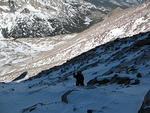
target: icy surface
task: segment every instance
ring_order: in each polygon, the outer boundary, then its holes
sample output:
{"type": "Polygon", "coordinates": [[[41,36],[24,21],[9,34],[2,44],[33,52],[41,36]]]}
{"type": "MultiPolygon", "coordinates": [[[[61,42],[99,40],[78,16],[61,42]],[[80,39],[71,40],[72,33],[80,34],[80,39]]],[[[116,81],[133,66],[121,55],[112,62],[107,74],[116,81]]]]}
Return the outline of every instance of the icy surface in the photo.
{"type": "Polygon", "coordinates": [[[92,21],[90,18],[86,17],[85,19],[85,23],[83,24],[89,25],[92,21]]]}

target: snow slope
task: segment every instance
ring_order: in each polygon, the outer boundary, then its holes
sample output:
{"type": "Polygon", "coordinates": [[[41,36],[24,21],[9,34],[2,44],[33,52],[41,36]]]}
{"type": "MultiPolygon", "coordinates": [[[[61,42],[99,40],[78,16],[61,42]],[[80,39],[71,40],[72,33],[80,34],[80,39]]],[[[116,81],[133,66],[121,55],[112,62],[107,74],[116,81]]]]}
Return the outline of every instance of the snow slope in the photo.
{"type": "Polygon", "coordinates": [[[56,113],[75,113],[73,112],[82,113],[87,113],[91,111],[97,113],[117,113],[115,112],[124,113],[137,113],[142,103],[143,98],[146,93],[149,89],[150,81],[149,83],[150,75],[150,54],[150,32],[149,32],[136,35],[132,37],[127,37],[122,39],[118,39],[99,46],[83,54],[72,59],[66,63],[62,65],[43,71],[36,76],[26,81],[18,83],[14,82],[8,83],[7,84],[3,83],[0,84],[0,113],[9,113],[13,112],[18,113],[56,113]],[[74,85],[75,81],[71,74],[77,69],[82,71],[85,77],[85,84],[96,77],[99,81],[105,79],[110,78],[117,73],[119,77],[128,77],[131,79],[140,81],[141,82],[133,86],[132,82],[127,84],[121,83],[113,82],[101,84],[97,83],[90,86],[81,87],[77,87],[74,85]],[[71,91],[66,97],[69,102],[62,101],[62,97],[67,91],[71,91]],[[136,78],[139,72],[142,76],[141,78],[136,78]],[[144,43],[148,41],[149,43],[144,43]]]}
{"type": "Polygon", "coordinates": [[[70,38],[72,38],[76,36],[76,34],[72,34],[72,35],[59,36],[53,37],[41,38],[36,39],[30,38],[25,38],[14,40],[5,40],[7,39],[0,40],[0,76],[4,75],[11,72],[18,70],[18,69],[15,64],[19,63],[20,62],[24,61],[28,59],[33,59],[33,57],[45,51],[50,51],[48,50],[54,49],[55,46],[70,38]]]}
{"type": "MultiPolygon", "coordinates": [[[[61,42],[55,47],[55,51],[46,51],[35,57],[32,62],[28,60],[19,64],[17,69],[23,68],[17,76],[12,72],[12,76],[6,76],[1,78],[0,86],[0,113],[71,113],[120,113],[137,113],[142,103],[144,96],[149,89],[150,83],[150,38],[149,3],[129,9],[110,17],[98,24],[79,34],[66,37],[62,40],[58,37],[53,38],[61,42]],[[80,69],[84,75],[86,87],[78,87],[74,85],[75,80],[72,76],[73,72],[80,69]],[[30,75],[30,79],[23,81],[24,76],[20,79],[13,80],[24,73],[25,73],[25,78],[30,75]],[[50,60],[57,64],[59,62],[57,66],[53,67],[50,67],[50,60]],[[65,61],[65,57],[69,57],[67,61],[65,61]],[[33,73],[37,76],[31,77],[33,73]],[[48,64],[48,68],[45,67],[46,63],[48,64]],[[26,67],[21,67],[22,64],[26,67]],[[59,53],[56,52],[58,48],[59,53]],[[3,82],[12,81],[8,83],[3,82]]],[[[31,41],[23,41],[30,45],[31,41]]]]}

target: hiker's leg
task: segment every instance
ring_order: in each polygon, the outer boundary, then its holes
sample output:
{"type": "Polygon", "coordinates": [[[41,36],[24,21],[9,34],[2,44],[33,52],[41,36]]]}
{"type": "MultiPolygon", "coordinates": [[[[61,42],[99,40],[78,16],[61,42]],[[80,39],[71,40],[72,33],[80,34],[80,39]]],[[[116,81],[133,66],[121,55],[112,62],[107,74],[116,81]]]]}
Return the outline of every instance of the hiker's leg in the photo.
{"type": "Polygon", "coordinates": [[[76,82],[76,86],[79,86],[79,82],[77,80],[76,82]]]}

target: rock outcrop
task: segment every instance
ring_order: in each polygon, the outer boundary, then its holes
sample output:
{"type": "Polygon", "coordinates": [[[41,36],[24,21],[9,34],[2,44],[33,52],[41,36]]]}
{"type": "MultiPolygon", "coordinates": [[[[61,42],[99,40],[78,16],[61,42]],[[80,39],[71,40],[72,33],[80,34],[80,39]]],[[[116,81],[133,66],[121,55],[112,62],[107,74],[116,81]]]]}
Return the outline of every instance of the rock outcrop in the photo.
{"type": "Polygon", "coordinates": [[[150,91],[149,91],[144,98],[143,104],[142,105],[138,113],[150,113],[150,91]]]}

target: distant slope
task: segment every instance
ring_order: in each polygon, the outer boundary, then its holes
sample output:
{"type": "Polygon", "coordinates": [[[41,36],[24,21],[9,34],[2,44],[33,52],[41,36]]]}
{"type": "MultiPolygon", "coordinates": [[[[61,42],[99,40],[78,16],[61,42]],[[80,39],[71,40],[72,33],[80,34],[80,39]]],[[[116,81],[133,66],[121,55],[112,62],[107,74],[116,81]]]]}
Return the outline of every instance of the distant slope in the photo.
{"type": "Polygon", "coordinates": [[[92,24],[98,21],[103,20],[106,15],[113,9],[117,8],[118,7],[123,8],[127,8],[133,5],[140,3],[141,2],[135,1],[137,0],[133,1],[127,2],[119,0],[120,1],[108,1],[104,0],[100,2],[100,1],[93,0],[92,1],[82,0],[31,0],[33,1],[27,0],[2,0],[4,1],[0,1],[0,38],[24,38],[30,37],[34,38],[39,37],[43,37],[52,36],[60,34],[72,33],[79,32],[87,28],[92,24]]]}

